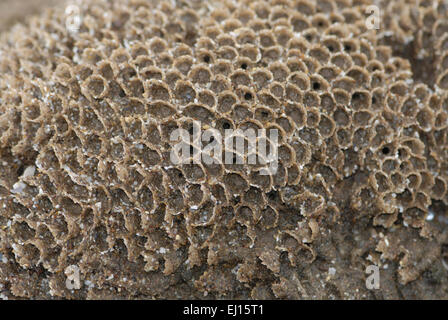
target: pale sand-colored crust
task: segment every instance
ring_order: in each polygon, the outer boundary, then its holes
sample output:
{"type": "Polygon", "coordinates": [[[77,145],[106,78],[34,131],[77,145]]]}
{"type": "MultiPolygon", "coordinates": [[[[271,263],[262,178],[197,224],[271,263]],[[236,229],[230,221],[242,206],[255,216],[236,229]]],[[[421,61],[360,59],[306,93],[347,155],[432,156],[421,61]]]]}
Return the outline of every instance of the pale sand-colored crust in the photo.
{"type": "Polygon", "coordinates": [[[78,32],[67,31],[63,7],[58,7],[4,34],[0,46],[0,253],[0,290],[4,297],[49,298],[282,298],[447,298],[448,112],[448,17],[444,1],[384,1],[379,5],[384,14],[380,30],[367,30],[365,10],[370,1],[343,0],[201,1],[80,1],[82,24],[78,32]],[[193,119],[213,128],[274,128],[280,131],[280,165],[276,175],[261,176],[257,165],[173,165],[168,155],[174,146],[169,134],[178,127],[190,130],[193,119]],[[372,263],[381,267],[381,289],[374,291],[365,288],[365,268],[372,263]],[[82,289],[68,291],[64,272],[71,264],[81,268],[82,289]]]}

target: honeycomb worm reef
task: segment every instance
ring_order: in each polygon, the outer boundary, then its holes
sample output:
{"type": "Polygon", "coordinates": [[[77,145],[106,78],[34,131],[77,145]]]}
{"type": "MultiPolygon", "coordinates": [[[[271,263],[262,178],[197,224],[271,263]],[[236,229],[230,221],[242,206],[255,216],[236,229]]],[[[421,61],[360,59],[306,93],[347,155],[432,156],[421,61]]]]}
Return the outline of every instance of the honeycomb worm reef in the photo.
{"type": "Polygon", "coordinates": [[[60,5],[1,34],[0,45],[0,292],[1,298],[154,298],[303,299],[448,298],[448,5],[442,0],[322,0],[218,1],[82,0],[78,2],[81,23],[77,32],[67,29],[65,8],[60,5]],[[261,175],[258,164],[171,164],[169,155],[174,145],[169,136],[176,128],[190,129],[195,119],[205,128],[228,129],[276,129],[279,133],[279,167],[275,175],[261,175]],[[369,291],[364,284],[368,265],[380,266],[381,289],[369,291]],[[366,8],[374,2],[382,10],[380,29],[366,28],[366,8]],[[81,289],[67,289],[65,272],[70,265],[80,269],[81,289]]]}

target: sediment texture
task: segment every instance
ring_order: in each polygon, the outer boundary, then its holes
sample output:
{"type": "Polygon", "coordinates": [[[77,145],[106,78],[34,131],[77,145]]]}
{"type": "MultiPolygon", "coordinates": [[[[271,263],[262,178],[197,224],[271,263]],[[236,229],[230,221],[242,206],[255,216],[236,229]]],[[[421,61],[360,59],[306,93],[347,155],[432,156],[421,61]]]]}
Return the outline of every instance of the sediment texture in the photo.
{"type": "Polygon", "coordinates": [[[366,29],[366,9],[373,1],[339,0],[205,1],[80,0],[82,23],[78,32],[68,31],[63,7],[52,9],[24,26],[17,26],[2,35],[0,47],[0,290],[6,298],[252,298],[309,299],[324,298],[448,298],[448,212],[448,9],[444,1],[376,1],[383,14],[379,30],[366,29]],[[169,156],[174,144],[169,134],[178,127],[192,131],[193,120],[200,120],[204,129],[278,129],[280,137],[278,172],[269,176],[260,175],[261,164],[173,165],[169,156]],[[365,268],[372,263],[381,267],[381,289],[367,290],[365,268]],[[72,265],[80,267],[82,286],[80,290],[67,290],[65,269],[72,265]]]}
{"type": "Polygon", "coordinates": [[[56,4],[63,4],[65,0],[19,0],[21,1],[13,0],[2,0],[0,3],[0,32],[7,30],[15,24],[19,22],[24,22],[28,18],[43,11],[46,8],[52,6],[56,4]]]}

